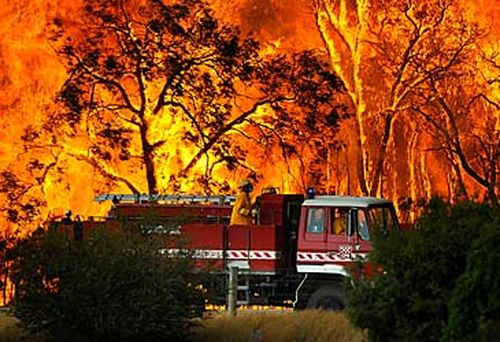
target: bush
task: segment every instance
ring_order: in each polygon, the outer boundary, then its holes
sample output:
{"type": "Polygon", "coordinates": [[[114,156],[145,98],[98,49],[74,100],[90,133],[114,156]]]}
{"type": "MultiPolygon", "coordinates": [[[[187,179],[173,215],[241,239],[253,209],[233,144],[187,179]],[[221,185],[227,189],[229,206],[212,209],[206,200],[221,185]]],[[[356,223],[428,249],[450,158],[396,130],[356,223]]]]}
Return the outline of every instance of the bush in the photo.
{"type": "Polygon", "coordinates": [[[78,339],[96,341],[120,341],[181,339],[185,337],[193,318],[201,316],[204,309],[204,301],[193,274],[189,257],[172,257],[158,252],[165,242],[157,238],[148,238],[123,232],[96,232],[86,241],[74,241],[53,230],[46,232],[38,230],[29,238],[21,242],[15,250],[12,278],[16,286],[16,293],[13,303],[13,314],[20,319],[24,328],[32,332],[43,331],[57,340],[78,339]]]}
{"type": "Polygon", "coordinates": [[[417,229],[409,232],[393,232],[385,237],[375,237],[373,243],[374,250],[370,255],[371,262],[376,265],[381,265],[383,270],[369,279],[353,279],[352,285],[348,287],[348,294],[351,306],[349,314],[354,325],[367,329],[371,340],[378,341],[406,341],[439,340],[448,322],[449,303],[458,278],[464,273],[468,251],[472,242],[493,220],[494,212],[488,206],[464,202],[453,207],[434,198],[426,209],[424,214],[417,224],[417,229]]]}
{"type": "Polygon", "coordinates": [[[453,292],[450,304],[450,314],[447,332],[442,339],[446,341],[492,341],[500,337],[500,254],[498,250],[500,243],[500,213],[498,208],[492,222],[488,222],[478,238],[473,243],[468,255],[465,273],[461,275],[453,292]]]}

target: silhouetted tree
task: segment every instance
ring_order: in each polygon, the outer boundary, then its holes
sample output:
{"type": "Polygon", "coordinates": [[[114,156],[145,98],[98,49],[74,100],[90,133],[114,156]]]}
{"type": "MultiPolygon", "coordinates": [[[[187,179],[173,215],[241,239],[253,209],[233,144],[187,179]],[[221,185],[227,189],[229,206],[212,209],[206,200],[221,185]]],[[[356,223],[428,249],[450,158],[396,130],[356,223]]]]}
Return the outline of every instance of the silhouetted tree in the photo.
{"type": "Polygon", "coordinates": [[[144,168],[149,193],[159,192],[159,180],[169,175],[160,188],[177,186],[180,177],[192,175],[196,166],[203,162],[204,178],[207,183],[214,167],[221,164],[231,170],[243,166],[249,149],[234,141],[251,137],[253,144],[260,144],[270,131],[280,140],[283,126],[295,124],[294,130],[302,133],[307,126],[310,130],[320,121],[331,127],[337,126],[339,102],[334,97],[342,91],[342,84],[312,52],[290,56],[269,56],[262,52],[258,42],[251,38],[241,38],[238,28],[219,23],[206,3],[196,0],[182,0],[166,3],[156,0],[133,1],[117,0],[93,0],[85,2],[79,22],[68,23],[58,17],[52,22],[54,48],[67,66],[68,78],[57,97],[63,109],[52,115],[44,124],[45,134],[50,136],[57,146],[68,140],[87,139],[88,150],[74,150],[66,153],[90,164],[110,181],[124,183],[133,193],[141,190],[128,176],[144,168]],[[288,117],[290,122],[282,124],[288,117]]]}

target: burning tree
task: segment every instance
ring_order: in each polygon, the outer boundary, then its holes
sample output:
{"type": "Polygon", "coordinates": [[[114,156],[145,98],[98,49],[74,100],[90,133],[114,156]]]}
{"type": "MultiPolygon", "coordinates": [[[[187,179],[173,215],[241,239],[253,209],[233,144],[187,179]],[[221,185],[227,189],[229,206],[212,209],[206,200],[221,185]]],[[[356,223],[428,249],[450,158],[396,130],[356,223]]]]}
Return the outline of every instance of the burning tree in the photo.
{"type": "MultiPolygon", "coordinates": [[[[35,221],[40,212],[39,211],[40,207],[45,204],[43,199],[39,197],[37,193],[33,193],[31,190],[40,184],[36,181],[29,183],[22,180],[11,170],[5,170],[0,173],[0,194],[4,204],[1,208],[2,216],[7,222],[14,223],[29,223],[35,221]]],[[[13,233],[5,229],[2,232],[3,237],[7,236],[13,233]]]]}
{"type": "MultiPolygon", "coordinates": [[[[417,193],[418,177],[427,177],[431,172],[417,156],[430,150],[438,150],[451,166],[449,172],[454,173],[458,184],[451,194],[466,191],[462,177],[463,171],[487,191],[491,198],[496,197],[498,165],[498,115],[494,114],[498,109],[498,104],[491,95],[495,92],[493,83],[482,82],[478,77],[480,51],[478,47],[486,34],[477,25],[466,20],[462,6],[456,1],[431,1],[421,2],[396,0],[382,3],[363,1],[358,2],[318,0],[313,2],[318,26],[330,55],[334,69],[344,82],[356,109],[355,132],[352,137],[359,157],[356,165],[360,191],[365,194],[388,196],[387,192],[398,193],[397,189],[384,190],[384,183],[393,182],[407,173],[413,197],[422,195],[417,193]],[[465,141],[464,137],[471,122],[477,123],[475,132],[465,141]],[[407,172],[401,164],[401,157],[408,159],[407,172]],[[388,165],[388,160],[393,159],[396,165],[388,165]]],[[[422,190],[431,193],[427,188],[422,190]]]]}
{"type": "MultiPolygon", "coordinates": [[[[237,27],[221,24],[203,1],[185,0],[167,4],[160,1],[92,0],[85,3],[79,22],[67,22],[56,17],[51,28],[54,48],[67,67],[68,77],[57,97],[61,110],[57,110],[45,121],[41,133],[33,127],[27,128],[24,141],[27,147],[55,149],[90,165],[110,182],[123,184],[134,193],[141,192],[140,176],[132,176],[140,170],[145,170],[148,192],[155,193],[169,189],[179,190],[182,178],[195,178],[209,190],[214,185],[212,174],[216,168],[232,172],[239,168],[247,169],[250,174],[257,174],[246,161],[249,151],[274,149],[276,142],[285,158],[301,156],[295,147],[296,143],[321,128],[323,137],[333,140],[340,119],[347,115],[347,107],[342,104],[343,84],[311,51],[290,56],[268,55],[261,51],[258,42],[251,38],[241,38],[237,27]],[[72,150],[64,149],[71,142],[72,150]],[[241,143],[242,138],[251,142],[241,143]]],[[[317,150],[320,146],[311,142],[303,145],[317,150]]],[[[227,186],[227,181],[217,186],[227,186]]]]}
{"type": "MultiPolygon", "coordinates": [[[[489,75],[499,75],[498,65],[495,70],[488,70],[487,66],[481,59],[467,67],[463,67],[459,70],[450,70],[430,78],[422,87],[421,100],[412,107],[413,111],[422,117],[429,126],[429,130],[434,134],[436,148],[444,153],[452,166],[458,181],[458,192],[468,198],[462,174],[464,172],[485,189],[488,197],[492,203],[498,203],[499,187],[497,176],[500,172],[500,131],[498,127],[498,112],[500,108],[500,103],[493,99],[494,93],[490,87],[491,79],[485,78],[481,79],[484,71],[489,71],[489,75]]],[[[422,64],[422,69],[427,71],[428,67],[422,64]]],[[[461,36],[464,42],[468,40],[461,36]]]]}

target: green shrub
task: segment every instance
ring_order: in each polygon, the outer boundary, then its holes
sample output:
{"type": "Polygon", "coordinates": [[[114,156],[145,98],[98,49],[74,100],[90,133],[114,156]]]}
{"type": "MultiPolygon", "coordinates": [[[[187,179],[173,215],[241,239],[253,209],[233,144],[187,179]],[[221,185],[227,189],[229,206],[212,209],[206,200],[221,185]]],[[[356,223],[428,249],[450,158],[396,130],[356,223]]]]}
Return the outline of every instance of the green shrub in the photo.
{"type": "Polygon", "coordinates": [[[472,243],[491,221],[494,215],[492,209],[487,206],[471,203],[461,203],[455,206],[451,206],[434,198],[426,209],[424,214],[417,224],[417,229],[409,232],[393,232],[384,237],[375,237],[373,244],[374,249],[370,256],[371,262],[382,267],[383,271],[368,279],[354,279],[348,289],[350,304],[349,314],[354,325],[367,329],[371,340],[378,341],[431,341],[439,340],[448,321],[448,307],[457,279],[464,273],[468,251],[472,243]]]}
{"type": "Polygon", "coordinates": [[[449,341],[492,341],[500,337],[500,253],[498,252],[500,244],[500,210],[497,209],[492,221],[488,222],[478,238],[473,243],[468,255],[465,273],[461,275],[453,292],[450,304],[450,314],[448,328],[442,340],[449,341]]]}
{"type": "Polygon", "coordinates": [[[192,259],[188,257],[173,257],[158,252],[165,242],[157,237],[151,238],[123,232],[97,232],[85,241],[74,241],[53,230],[46,232],[39,230],[18,245],[15,251],[12,277],[16,287],[16,294],[13,303],[13,314],[20,319],[24,328],[32,332],[43,331],[58,340],[120,341],[181,339],[185,337],[193,318],[201,316],[204,309],[204,302],[191,268],[192,259]]]}

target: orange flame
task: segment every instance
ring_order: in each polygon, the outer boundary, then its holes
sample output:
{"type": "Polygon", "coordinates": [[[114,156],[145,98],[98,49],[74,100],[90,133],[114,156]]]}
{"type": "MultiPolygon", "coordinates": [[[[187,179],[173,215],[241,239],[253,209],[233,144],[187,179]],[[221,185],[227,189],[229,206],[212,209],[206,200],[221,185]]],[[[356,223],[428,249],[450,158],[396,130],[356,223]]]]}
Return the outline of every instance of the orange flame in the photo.
{"type": "MultiPolygon", "coordinates": [[[[263,43],[262,55],[289,53],[305,49],[317,49],[330,62],[333,69],[343,80],[349,93],[354,115],[351,119],[343,122],[338,137],[345,146],[329,148],[323,167],[325,177],[320,185],[327,189],[331,187],[344,194],[361,194],[363,181],[370,187],[383,134],[384,116],[376,114],[380,102],[387,101],[386,86],[380,86],[384,80],[375,66],[379,61],[375,48],[365,48],[374,35],[372,31],[384,13],[368,1],[300,0],[289,1],[265,0],[242,0],[233,2],[210,0],[218,17],[241,27],[243,34],[254,33],[263,43]]],[[[65,70],[47,38],[47,23],[57,16],[69,22],[78,20],[79,1],[22,1],[4,3],[0,11],[0,66],[2,70],[0,104],[3,122],[0,134],[0,167],[10,169],[20,180],[36,184],[35,176],[25,168],[25,160],[37,158],[46,165],[56,162],[65,172],[48,171],[36,194],[48,203],[39,221],[68,207],[82,215],[104,214],[105,209],[91,201],[96,192],[128,192],[128,188],[109,183],[86,159],[89,143],[85,135],[62,141],[63,149],[54,148],[51,155],[37,155],[35,150],[25,152],[19,139],[27,125],[38,126],[51,113],[54,97],[67,77],[65,70]]],[[[396,200],[401,197],[428,198],[435,193],[451,197],[460,181],[465,183],[468,193],[485,192],[464,170],[458,159],[430,151],[437,148],[438,139],[426,122],[414,121],[407,113],[389,122],[392,131],[388,139],[380,186],[372,193],[396,200]],[[455,174],[458,169],[462,174],[461,179],[455,174]]],[[[492,103],[500,103],[499,87],[492,87],[498,80],[498,40],[500,30],[495,23],[500,17],[500,6],[497,2],[464,0],[460,7],[467,10],[466,15],[488,31],[477,46],[476,62],[484,74],[471,78],[492,103]],[[492,58],[490,67],[481,58],[479,51],[492,58]]],[[[260,176],[256,191],[265,186],[276,186],[283,192],[301,192],[313,181],[307,170],[310,152],[304,151],[303,159],[283,160],[277,147],[273,151],[251,146],[251,142],[238,137],[239,143],[252,151],[246,161],[260,176]]],[[[179,141],[178,135],[182,127],[174,116],[166,116],[150,131],[153,136],[169,135],[164,137],[171,148],[159,166],[162,174],[160,187],[168,191],[168,179],[186,165],[195,152],[192,147],[179,141]]],[[[499,109],[487,103],[472,108],[478,113],[463,120],[474,124],[474,134],[482,136],[490,129],[492,139],[498,139],[500,128],[499,109]]],[[[129,170],[120,165],[112,165],[115,170],[133,180],[144,193],[147,188],[143,174],[138,170],[129,170]]],[[[233,185],[248,174],[245,170],[234,172],[220,168],[216,170],[216,177],[233,185]]],[[[403,110],[402,90],[396,90],[389,101],[387,112],[403,110]]],[[[204,192],[190,177],[181,187],[182,192],[204,192]]],[[[202,160],[196,166],[193,175],[203,174],[204,168],[202,160]]],[[[270,113],[262,109],[257,118],[264,121],[270,113]]],[[[393,32],[394,36],[386,39],[408,36],[408,32],[393,32]]],[[[464,149],[469,157],[472,153],[466,148],[478,148],[471,142],[464,149]]],[[[481,160],[471,161],[473,168],[481,164],[481,160]]],[[[100,165],[107,170],[110,165],[100,165]]]]}

